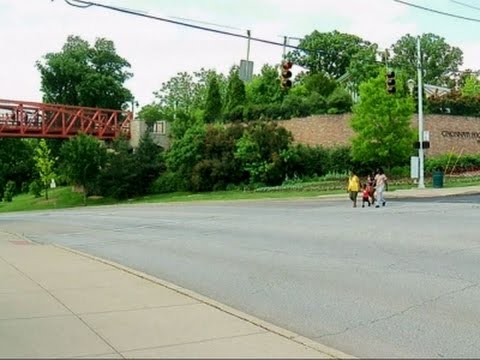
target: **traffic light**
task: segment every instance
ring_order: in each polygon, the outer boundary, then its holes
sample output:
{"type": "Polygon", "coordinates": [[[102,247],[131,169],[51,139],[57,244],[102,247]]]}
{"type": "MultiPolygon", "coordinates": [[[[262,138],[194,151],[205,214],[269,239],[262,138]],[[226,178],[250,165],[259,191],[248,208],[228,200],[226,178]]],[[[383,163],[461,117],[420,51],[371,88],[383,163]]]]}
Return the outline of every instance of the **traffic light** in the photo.
{"type": "Polygon", "coordinates": [[[286,61],[282,63],[281,72],[281,84],[282,88],[287,89],[291,88],[292,86],[292,81],[289,79],[293,76],[292,75],[291,69],[293,65],[293,63],[289,61],[286,61]]]}
{"type": "Polygon", "coordinates": [[[396,93],[396,89],[395,84],[396,84],[395,79],[395,73],[394,71],[390,71],[388,72],[387,73],[387,78],[386,82],[387,88],[387,92],[390,94],[394,94],[396,93]]]}

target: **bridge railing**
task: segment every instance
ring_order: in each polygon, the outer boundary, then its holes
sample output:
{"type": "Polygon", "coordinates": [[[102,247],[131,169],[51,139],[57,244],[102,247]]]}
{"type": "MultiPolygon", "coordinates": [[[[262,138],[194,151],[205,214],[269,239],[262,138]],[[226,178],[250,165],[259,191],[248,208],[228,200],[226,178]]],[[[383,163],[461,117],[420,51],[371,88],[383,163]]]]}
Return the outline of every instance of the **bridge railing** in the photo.
{"type": "Polygon", "coordinates": [[[0,137],[22,137],[67,138],[74,136],[80,132],[94,136],[100,139],[112,139],[122,135],[130,139],[130,127],[133,116],[132,112],[117,110],[42,103],[0,99],[0,137]]]}

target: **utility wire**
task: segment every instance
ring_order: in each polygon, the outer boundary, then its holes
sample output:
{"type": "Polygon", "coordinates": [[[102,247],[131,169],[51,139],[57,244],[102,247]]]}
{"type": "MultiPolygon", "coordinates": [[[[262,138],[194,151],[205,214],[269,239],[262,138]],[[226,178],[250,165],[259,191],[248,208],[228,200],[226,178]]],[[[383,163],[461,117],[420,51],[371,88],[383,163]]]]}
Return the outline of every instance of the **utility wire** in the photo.
{"type": "Polygon", "coordinates": [[[442,15],[460,19],[470,21],[476,22],[480,22],[480,19],[467,17],[450,13],[441,11],[434,9],[425,7],[400,0],[393,0],[393,1],[409,6],[413,7],[430,12],[442,15]]]}
{"type": "MultiPolygon", "coordinates": [[[[240,34],[227,31],[210,28],[209,27],[191,24],[180,21],[174,20],[152,15],[134,10],[127,9],[94,2],[82,0],[64,0],[68,5],[84,8],[95,6],[102,8],[128,14],[174,24],[183,26],[199,30],[202,30],[229,36],[246,39],[271,45],[279,46],[302,51],[311,53],[312,51],[300,47],[255,37],[240,34]],[[72,1],[74,1],[79,4],[73,4],[72,1]]],[[[318,53],[322,51],[314,51],[318,53]]]]}
{"type": "Polygon", "coordinates": [[[231,26],[223,25],[209,22],[180,17],[172,16],[168,16],[168,18],[186,21],[191,23],[195,23],[207,25],[212,25],[220,28],[224,28],[233,30],[242,31],[247,31],[247,29],[243,29],[231,26]]]}
{"type": "Polygon", "coordinates": [[[75,4],[72,2],[68,0],[65,0],[65,2],[71,6],[82,8],[87,8],[91,6],[92,5],[81,5],[75,4]]]}
{"type": "Polygon", "coordinates": [[[454,0],[449,0],[452,2],[463,6],[466,7],[473,9],[480,10],[480,7],[478,7],[468,4],[458,1],[454,0]]]}

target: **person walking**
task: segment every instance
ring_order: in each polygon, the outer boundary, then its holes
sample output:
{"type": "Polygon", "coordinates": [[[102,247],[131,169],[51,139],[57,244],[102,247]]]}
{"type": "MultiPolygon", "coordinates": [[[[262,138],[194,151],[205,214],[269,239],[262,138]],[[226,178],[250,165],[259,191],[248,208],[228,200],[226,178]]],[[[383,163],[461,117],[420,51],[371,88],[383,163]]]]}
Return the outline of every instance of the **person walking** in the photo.
{"type": "Polygon", "coordinates": [[[375,194],[376,202],[376,208],[380,208],[380,204],[385,207],[386,203],[386,202],[384,198],[384,190],[388,191],[388,179],[384,173],[382,168],[379,168],[375,177],[375,190],[376,196],[375,194]]]}
{"type": "Polygon", "coordinates": [[[353,207],[357,207],[357,200],[358,194],[361,188],[360,180],[358,176],[356,175],[355,171],[352,170],[348,181],[348,185],[347,190],[349,194],[349,197],[353,203],[353,207]]]}

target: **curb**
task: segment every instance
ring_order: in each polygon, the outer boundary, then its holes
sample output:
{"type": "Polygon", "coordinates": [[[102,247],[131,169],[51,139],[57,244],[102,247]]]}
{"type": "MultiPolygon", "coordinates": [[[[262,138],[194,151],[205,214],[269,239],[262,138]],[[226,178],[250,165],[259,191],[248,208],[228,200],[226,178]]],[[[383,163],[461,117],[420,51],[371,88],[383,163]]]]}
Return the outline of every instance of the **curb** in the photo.
{"type": "Polygon", "coordinates": [[[115,268],[172,290],[182,295],[187,296],[200,302],[243,320],[302,345],[323,353],[326,355],[336,359],[357,359],[353,356],[321,344],[315,341],[292,332],[235,309],[197,293],[151,275],[145,273],[111,261],[57,244],[48,244],[71,253],[85,257],[108,265],[115,268]]]}

